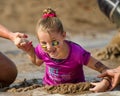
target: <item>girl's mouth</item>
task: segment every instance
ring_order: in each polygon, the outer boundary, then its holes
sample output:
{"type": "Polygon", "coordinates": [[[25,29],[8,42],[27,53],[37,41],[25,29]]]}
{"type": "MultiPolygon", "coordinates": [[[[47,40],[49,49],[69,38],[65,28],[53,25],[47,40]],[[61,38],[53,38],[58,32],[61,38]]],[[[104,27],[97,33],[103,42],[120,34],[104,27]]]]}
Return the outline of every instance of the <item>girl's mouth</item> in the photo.
{"type": "Polygon", "coordinates": [[[51,56],[56,56],[56,48],[55,50],[50,51],[47,53],[51,56]]]}

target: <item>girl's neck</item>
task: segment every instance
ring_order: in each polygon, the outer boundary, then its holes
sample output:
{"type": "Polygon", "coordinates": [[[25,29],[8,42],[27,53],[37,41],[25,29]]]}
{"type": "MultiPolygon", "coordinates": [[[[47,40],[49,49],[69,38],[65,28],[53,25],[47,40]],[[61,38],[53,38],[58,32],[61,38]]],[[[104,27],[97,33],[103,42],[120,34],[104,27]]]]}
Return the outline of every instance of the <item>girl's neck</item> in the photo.
{"type": "Polygon", "coordinates": [[[66,59],[68,57],[69,53],[69,45],[65,42],[64,41],[64,45],[61,50],[60,58],[58,59],[66,59]]]}

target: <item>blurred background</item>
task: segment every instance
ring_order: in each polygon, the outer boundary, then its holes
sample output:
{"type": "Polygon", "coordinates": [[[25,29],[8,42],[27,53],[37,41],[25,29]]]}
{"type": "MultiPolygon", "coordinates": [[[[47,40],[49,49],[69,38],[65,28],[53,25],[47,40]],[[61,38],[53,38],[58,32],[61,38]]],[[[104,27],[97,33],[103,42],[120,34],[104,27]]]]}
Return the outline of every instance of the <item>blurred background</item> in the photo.
{"type": "Polygon", "coordinates": [[[115,24],[114,26],[108,19],[99,9],[97,2],[97,0],[0,0],[0,23],[7,27],[9,29],[13,31],[17,31],[31,33],[35,33],[35,30],[36,24],[39,18],[41,18],[41,14],[44,9],[48,7],[55,9],[60,19],[62,20],[65,30],[71,32],[72,34],[76,34],[80,33],[85,35],[90,33],[93,34],[96,32],[103,32],[116,29],[115,28],[115,24]]]}

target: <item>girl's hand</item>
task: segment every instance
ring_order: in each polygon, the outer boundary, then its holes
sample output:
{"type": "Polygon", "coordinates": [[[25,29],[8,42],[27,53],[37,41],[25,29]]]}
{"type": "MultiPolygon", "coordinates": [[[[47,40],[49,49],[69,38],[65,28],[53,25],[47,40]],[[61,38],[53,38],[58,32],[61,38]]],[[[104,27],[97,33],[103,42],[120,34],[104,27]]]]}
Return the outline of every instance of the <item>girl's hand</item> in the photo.
{"type": "Polygon", "coordinates": [[[33,48],[32,41],[29,41],[25,38],[16,38],[14,42],[16,46],[26,52],[28,52],[32,49],[30,48],[33,48]]]}
{"type": "Polygon", "coordinates": [[[110,85],[110,83],[105,79],[102,80],[102,81],[95,83],[90,83],[95,86],[94,88],[90,88],[90,91],[97,92],[103,92],[107,91],[110,85]]]}
{"type": "Polygon", "coordinates": [[[108,90],[113,90],[120,82],[120,66],[114,69],[111,69],[107,70],[98,76],[99,78],[103,78],[107,76],[109,76],[111,79],[111,88],[108,90]]]}

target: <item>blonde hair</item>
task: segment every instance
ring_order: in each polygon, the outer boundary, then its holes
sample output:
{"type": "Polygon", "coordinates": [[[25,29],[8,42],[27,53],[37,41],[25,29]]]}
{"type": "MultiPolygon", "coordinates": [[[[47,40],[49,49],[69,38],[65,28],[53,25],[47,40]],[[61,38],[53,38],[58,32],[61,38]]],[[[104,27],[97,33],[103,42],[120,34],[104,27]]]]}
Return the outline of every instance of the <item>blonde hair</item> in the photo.
{"type": "Polygon", "coordinates": [[[43,14],[42,18],[38,21],[36,29],[38,33],[39,28],[40,29],[43,31],[50,32],[54,32],[63,33],[64,31],[62,23],[57,16],[55,11],[50,8],[46,8],[48,9],[43,10],[43,14]]]}

